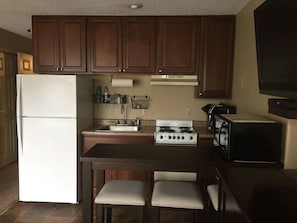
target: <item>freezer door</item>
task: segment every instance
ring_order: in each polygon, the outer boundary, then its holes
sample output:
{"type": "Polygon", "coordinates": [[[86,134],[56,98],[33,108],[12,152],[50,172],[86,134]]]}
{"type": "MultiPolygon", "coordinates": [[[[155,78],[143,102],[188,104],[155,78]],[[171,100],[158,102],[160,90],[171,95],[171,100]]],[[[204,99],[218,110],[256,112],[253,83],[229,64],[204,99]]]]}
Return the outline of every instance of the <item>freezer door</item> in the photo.
{"type": "Polygon", "coordinates": [[[22,75],[18,74],[17,77],[17,116],[20,117],[77,117],[76,106],[76,75],[22,75]]]}
{"type": "Polygon", "coordinates": [[[71,119],[23,118],[22,123],[22,148],[19,147],[19,197],[20,201],[50,202],[67,203],[78,203],[77,193],[78,191],[77,180],[77,165],[78,157],[77,144],[76,119],[71,119]]]}

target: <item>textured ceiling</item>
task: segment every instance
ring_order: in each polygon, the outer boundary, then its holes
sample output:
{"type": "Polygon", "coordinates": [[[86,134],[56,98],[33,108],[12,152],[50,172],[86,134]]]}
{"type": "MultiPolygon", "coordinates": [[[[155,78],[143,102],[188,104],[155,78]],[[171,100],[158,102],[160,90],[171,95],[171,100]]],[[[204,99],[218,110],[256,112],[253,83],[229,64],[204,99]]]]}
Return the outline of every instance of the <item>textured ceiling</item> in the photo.
{"type": "Polygon", "coordinates": [[[31,28],[31,16],[34,15],[214,15],[235,14],[250,0],[0,0],[0,28],[13,32],[26,37],[31,38],[31,34],[26,31],[31,28]],[[143,4],[142,8],[135,10],[128,7],[129,4],[135,4],[138,3],[143,4]]]}

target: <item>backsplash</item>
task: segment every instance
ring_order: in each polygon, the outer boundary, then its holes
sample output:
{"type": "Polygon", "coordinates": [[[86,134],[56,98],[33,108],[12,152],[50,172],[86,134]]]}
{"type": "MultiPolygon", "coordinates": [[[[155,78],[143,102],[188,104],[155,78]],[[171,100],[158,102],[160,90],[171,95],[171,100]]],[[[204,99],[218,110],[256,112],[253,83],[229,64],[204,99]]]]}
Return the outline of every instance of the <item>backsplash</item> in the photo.
{"type": "MultiPolygon", "coordinates": [[[[109,75],[95,76],[94,85],[94,94],[96,91],[96,87],[100,85],[103,90],[105,86],[107,86],[110,94],[118,94],[127,95],[127,104],[125,104],[127,119],[134,119],[137,117],[148,120],[161,119],[188,119],[206,121],[206,114],[201,109],[206,103],[215,103],[224,102],[224,100],[214,99],[200,99],[194,98],[194,86],[151,86],[150,81],[150,75],[122,75],[109,75]],[[148,109],[132,109],[131,100],[131,96],[149,96],[150,98],[148,109]],[[134,84],[133,87],[126,88],[122,87],[111,87],[111,78],[130,78],[134,80],[134,84]]],[[[121,112],[121,105],[117,104],[94,104],[94,119],[123,119],[123,115],[121,112]]]]}

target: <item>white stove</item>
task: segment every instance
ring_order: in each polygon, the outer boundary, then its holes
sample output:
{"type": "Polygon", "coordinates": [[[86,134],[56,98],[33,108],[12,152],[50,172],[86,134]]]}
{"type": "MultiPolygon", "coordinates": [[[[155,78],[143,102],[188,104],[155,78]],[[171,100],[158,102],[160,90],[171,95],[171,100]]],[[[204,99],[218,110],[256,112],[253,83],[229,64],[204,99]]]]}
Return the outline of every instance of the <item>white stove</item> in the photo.
{"type": "Polygon", "coordinates": [[[194,130],[193,125],[193,121],[191,120],[173,120],[161,119],[157,119],[156,122],[156,129],[154,133],[154,137],[156,145],[157,144],[164,144],[185,145],[197,145],[198,139],[198,133],[194,130]]]}

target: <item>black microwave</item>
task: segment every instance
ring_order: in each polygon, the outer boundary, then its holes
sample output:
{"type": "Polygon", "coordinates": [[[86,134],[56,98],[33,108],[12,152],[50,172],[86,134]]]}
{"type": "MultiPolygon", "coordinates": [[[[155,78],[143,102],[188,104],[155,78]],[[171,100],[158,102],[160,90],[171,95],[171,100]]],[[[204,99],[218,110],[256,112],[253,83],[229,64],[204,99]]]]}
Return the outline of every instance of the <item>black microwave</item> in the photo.
{"type": "Polygon", "coordinates": [[[258,116],[241,114],[221,114],[215,116],[216,124],[215,122],[214,140],[213,142],[216,148],[223,158],[229,161],[253,163],[281,163],[282,139],[282,125],[281,123],[258,116]]]}

